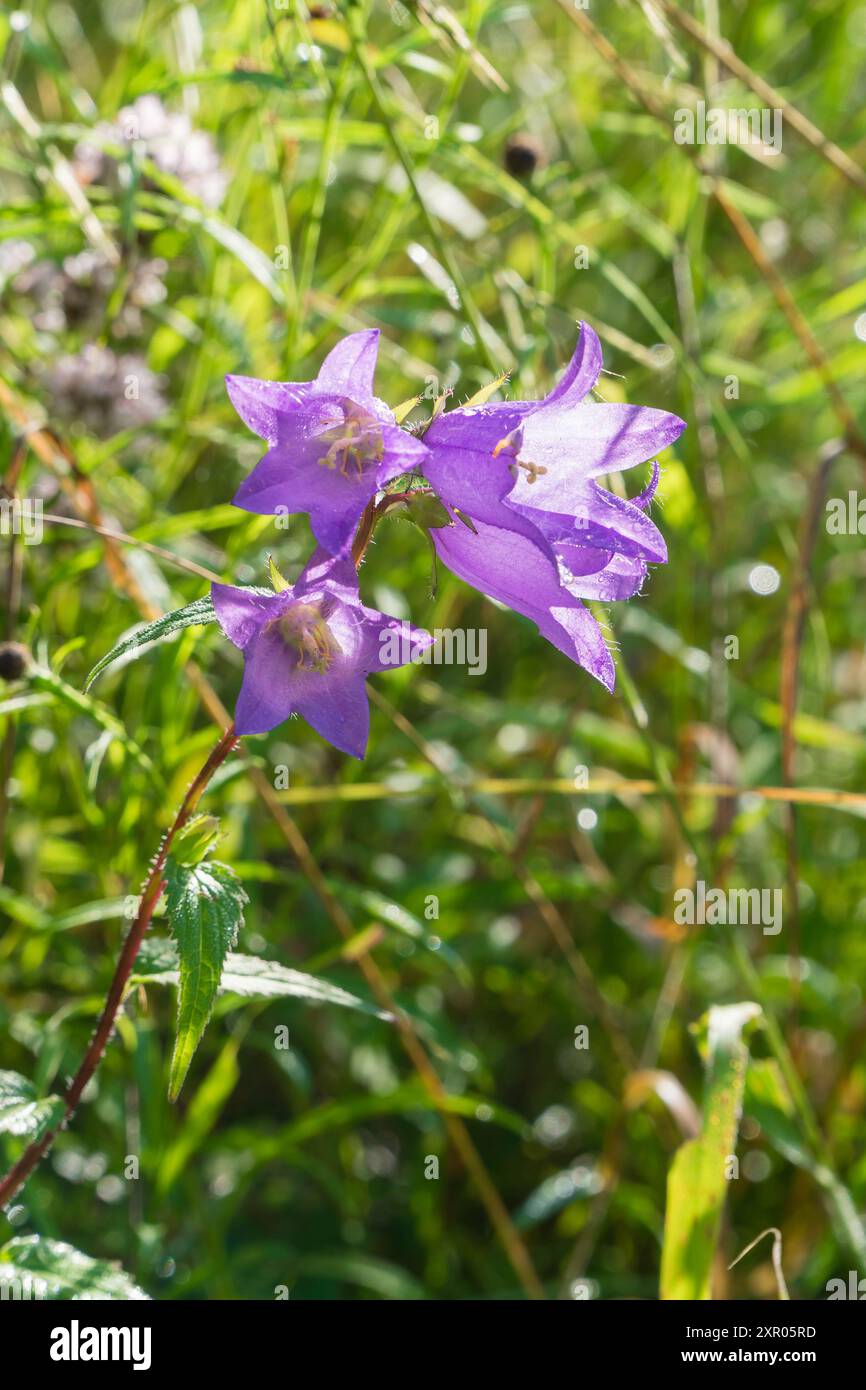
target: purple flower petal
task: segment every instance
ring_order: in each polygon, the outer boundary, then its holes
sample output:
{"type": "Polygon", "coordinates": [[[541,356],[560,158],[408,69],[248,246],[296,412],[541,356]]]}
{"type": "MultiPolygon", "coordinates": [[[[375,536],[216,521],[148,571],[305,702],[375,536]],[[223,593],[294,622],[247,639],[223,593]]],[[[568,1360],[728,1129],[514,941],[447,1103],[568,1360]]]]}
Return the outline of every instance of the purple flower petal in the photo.
{"type": "Polygon", "coordinates": [[[468,449],[490,455],[498,444],[525,420],[552,407],[573,410],[595,385],[602,365],[601,345],[596,334],[587,324],[582,323],[580,337],[569,367],[554,390],[542,401],[518,402],[508,401],[479,406],[468,406],[445,412],[435,420],[425,435],[425,441],[430,447],[442,445],[468,449]]]}
{"type": "Polygon", "coordinates": [[[365,755],[369,734],[370,719],[368,699],[363,676],[355,676],[344,680],[330,679],[327,675],[321,678],[322,683],[303,692],[298,700],[297,710],[320,736],[340,750],[361,760],[365,755]]]}
{"type": "Polygon", "coordinates": [[[302,453],[293,455],[284,449],[272,449],[246,479],[233,499],[234,505],[261,515],[308,513],[316,540],[332,554],[338,554],[347,549],[358,521],[367,503],[375,496],[378,486],[374,472],[352,484],[335,472],[320,467],[302,453]]]}
{"type": "Polygon", "coordinates": [[[373,395],[373,385],[377,361],[380,333],[377,328],[354,333],[342,339],[329,353],[322,364],[316,380],[317,390],[332,394],[346,396],[362,404],[373,395]]]}
{"type": "Polygon", "coordinates": [[[656,563],[666,563],[667,551],[664,539],[656,526],[639,506],[608,492],[594,482],[589,482],[572,500],[572,511],[563,513],[548,513],[529,508],[519,508],[520,514],[543,534],[547,543],[555,548],[561,543],[577,544],[637,557],[656,563]]]}
{"type": "Polygon", "coordinates": [[[605,602],[626,600],[639,593],[647,574],[647,566],[643,558],[612,554],[605,563],[592,569],[579,568],[589,563],[588,556],[604,556],[604,551],[588,551],[585,547],[565,545],[556,546],[557,556],[568,571],[571,578],[563,577],[563,583],[570,593],[580,598],[605,602]]]}
{"type": "Polygon", "coordinates": [[[685,426],[683,421],[668,412],[630,405],[594,404],[571,410],[560,409],[539,411],[527,418],[521,426],[517,456],[526,465],[534,465],[547,471],[535,476],[525,467],[519,468],[509,500],[518,504],[562,513],[571,510],[571,497],[588,479],[630,468],[651,458],[678,438],[685,426]]]}
{"type": "Polygon", "coordinates": [[[245,650],[245,668],[243,680],[235,711],[235,728],[239,735],[266,733],[281,724],[297,710],[298,686],[304,678],[293,671],[290,651],[276,632],[261,630],[245,650]]]}
{"type": "Polygon", "coordinates": [[[403,472],[414,471],[427,456],[425,444],[401,429],[364,415],[360,428],[364,458],[340,452],[341,430],[349,448],[358,433],[352,433],[354,416],[350,407],[337,398],[323,397],[279,420],[279,440],[246,478],[233,499],[235,505],[259,514],[308,513],[313,532],[319,544],[335,556],[348,549],[362,512],[380,488],[403,472]]]}
{"type": "Polygon", "coordinates": [[[542,635],[570,659],[575,661],[597,680],[610,692],[614,690],[616,675],[615,665],[599,625],[588,609],[576,601],[567,607],[558,607],[551,610],[549,619],[538,625],[542,635]]]}
{"type": "Polygon", "coordinates": [[[348,335],[328,354],[314,383],[277,383],[236,376],[227,377],[227,388],[234,406],[247,425],[270,445],[268,452],[238,490],[234,503],[258,514],[308,511],[316,539],[335,554],[347,550],[355,524],[376,491],[401,473],[416,470],[427,455],[426,445],[396,425],[392,411],[372,394],[379,339],[378,329],[348,335]]]}
{"type": "Polygon", "coordinates": [[[433,532],[434,545],[446,564],[481,591],[534,619],[545,636],[609,686],[613,679],[613,664],[598,626],[579,602],[580,598],[606,600],[627,599],[640,591],[650,562],[664,562],[668,555],[663,537],[646,513],[657,488],[660,472],[655,462],[649,485],[632,501],[626,501],[602,488],[594,479],[650,460],[679,437],[685,423],[670,412],[645,407],[587,401],[602,368],[601,344],[590,326],[582,323],[577,347],[563,378],[543,401],[503,403],[448,411],[433,422],[424,439],[432,451],[422,469],[443,502],[471,518],[479,534],[474,545],[460,525],[433,532]]]}
{"type": "Polygon", "coordinates": [[[309,401],[314,389],[312,383],[284,383],[264,381],[254,378],[230,375],[225,378],[228,395],[237,413],[251,431],[271,444],[277,441],[280,415],[292,412],[309,401]]]}
{"type": "Polygon", "coordinates": [[[433,635],[405,621],[396,619],[364,607],[364,665],[368,673],[388,671],[408,663],[434,643],[433,635]]]}
{"type": "Polygon", "coordinates": [[[293,596],[297,599],[315,598],[330,602],[339,599],[350,605],[359,603],[359,584],[357,572],[349,556],[335,558],[322,548],[316,548],[292,588],[293,596]]]}
{"type": "Polygon", "coordinates": [[[262,624],[272,613],[272,598],[268,595],[259,595],[228,585],[213,582],[211,590],[212,600],[219,624],[227,637],[238,647],[243,650],[258,632],[262,624]]]}
{"type": "Polygon", "coordinates": [[[424,474],[442,501],[447,505],[457,506],[474,521],[512,530],[540,544],[539,532],[528,515],[526,519],[510,505],[510,493],[515,483],[506,456],[493,457],[473,450],[439,446],[434,449],[424,464],[424,474]]]}
{"type": "Polygon", "coordinates": [[[559,383],[541,404],[545,407],[555,404],[573,406],[578,405],[594,387],[603,366],[602,349],[598,336],[588,324],[581,322],[579,339],[570,363],[559,383]]]}
{"type": "Polygon", "coordinates": [[[645,489],[630,500],[642,510],[647,511],[654,497],[659,484],[661,473],[660,467],[657,461],[654,461],[652,475],[649,483],[645,489]]]}
{"type": "Polygon", "coordinates": [[[481,592],[531,619],[544,637],[572,660],[576,661],[608,688],[612,689],[615,676],[613,664],[597,623],[583,606],[561,583],[556,562],[543,548],[526,537],[481,523],[474,534],[458,522],[453,527],[437,529],[431,533],[438,554],[451,570],[481,592]]]}
{"type": "Polygon", "coordinates": [[[540,403],[501,402],[477,407],[466,407],[449,411],[437,417],[424,436],[424,442],[436,454],[441,446],[469,451],[490,458],[501,441],[516,430],[531,411],[537,409],[540,403]]]}

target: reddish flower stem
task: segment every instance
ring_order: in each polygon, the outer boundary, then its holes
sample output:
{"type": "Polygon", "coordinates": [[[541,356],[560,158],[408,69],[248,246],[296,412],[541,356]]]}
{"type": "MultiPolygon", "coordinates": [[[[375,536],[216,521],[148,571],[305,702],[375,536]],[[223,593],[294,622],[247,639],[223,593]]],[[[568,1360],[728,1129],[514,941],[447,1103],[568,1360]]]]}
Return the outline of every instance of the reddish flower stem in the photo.
{"type": "Polygon", "coordinates": [[[215,746],[190,786],[172,824],[162,840],[144,887],[135,919],[125,940],[97,1026],[83,1059],[66,1092],[64,1114],[58,1123],[30,1145],[0,1184],[0,1207],[5,1206],[16,1194],[51,1147],[58,1133],[74,1114],[85,1088],[97,1069],[112,1032],[136,958],[163,888],[163,871],[174,838],[193,813],[212,776],[238,741],[232,724],[215,746]]]}
{"type": "Polygon", "coordinates": [[[391,506],[405,502],[419,491],[410,491],[386,493],[378,503],[371,501],[365,509],[352,545],[352,558],[357,570],[360,567],[379,520],[391,506]]]}
{"type": "MultiPolygon", "coordinates": [[[[74,1114],[85,1088],[98,1067],[113,1029],[137,955],[163,888],[163,871],[173,839],[194,811],[210,779],[238,741],[232,724],[214,748],[189,788],[174,820],[162,841],[144,887],[135,920],[125,940],[97,1026],[84,1057],[66,1092],[64,1113],[60,1121],[37,1140],[29,1145],[21,1157],[0,1183],[0,1207],[5,1206],[16,1194],[51,1147],[57,1135],[74,1114]]],[[[379,520],[389,507],[406,500],[411,493],[391,493],[384,496],[378,504],[371,500],[363,515],[351,550],[356,568],[360,566],[379,520]]]]}

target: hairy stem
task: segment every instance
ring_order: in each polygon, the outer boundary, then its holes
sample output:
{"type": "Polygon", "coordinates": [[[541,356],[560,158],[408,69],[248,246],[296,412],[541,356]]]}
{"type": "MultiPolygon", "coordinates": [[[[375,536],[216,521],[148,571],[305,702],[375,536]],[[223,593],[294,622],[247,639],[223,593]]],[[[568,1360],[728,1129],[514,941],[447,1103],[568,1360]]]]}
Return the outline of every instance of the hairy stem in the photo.
{"type": "Polygon", "coordinates": [[[378,503],[371,501],[365,509],[352,545],[352,559],[356,569],[359,569],[373,536],[378,522],[391,506],[406,502],[412,492],[394,492],[385,494],[378,503]]]}
{"type": "Polygon", "coordinates": [[[51,1147],[58,1133],[70,1120],[88,1083],[96,1071],[112,1032],[139,949],[146,933],[163,888],[163,871],[174,838],[193,813],[212,776],[231,751],[237,741],[233,724],[219,740],[191,784],[173,821],[162,841],[145,883],[135,919],[123,945],[109,990],[94,1033],[83,1059],[66,1092],[63,1118],[30,1146],[0,1183],[0,1207],[5,1206],[16,1194],[51,1147]]]}

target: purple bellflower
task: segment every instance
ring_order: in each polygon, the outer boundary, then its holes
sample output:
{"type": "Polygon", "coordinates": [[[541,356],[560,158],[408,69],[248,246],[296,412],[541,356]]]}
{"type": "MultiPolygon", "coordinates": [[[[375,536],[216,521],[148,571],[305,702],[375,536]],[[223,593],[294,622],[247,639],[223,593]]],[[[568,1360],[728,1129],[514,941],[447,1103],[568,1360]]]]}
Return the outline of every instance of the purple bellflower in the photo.
{"type": "Polygon", "coordinates": [[[359,599],[357,575],[351,560],[334,558],[317,549],[295,584],[273,594],[240,589],[216,582],[211,586],[214,606],[222,631],[243,652],[245,663],[244,679],[234,715],[237,734],[266,733],[297,712],[325,739],[344,752],[361,759],[365,753],[369,731],[369,709],[365,683],[367,674],[405,663],[432,643],[432,635],[363,605],[359,599]]]}
{"type": "Polygon", "coordinates": [[[649,562],[664,563],[668,557],[663,537],[646,513],[658,485],[659,469],[656,462],[648,487],[633,500],[623,500],[599,485],[597,478],[648,461],[677,438],[686,425],[679,417],[661,410],[625,404],[583,403],[602,370],[602,354],[598,336],[583,323],[577,348],[561,381],[543,401],[499,403],[453,410],[437,417],[424,438],[430,451],[422,471],[452,515],[453,524],[431,532],[436,549],[445,564],[473,587],[532,619],[544,637],[611,690],[614,684],[614,665],[599,626],[581,599],[616,600],[629,598],[641,590],[649,562]]]}
{"type": "Polygon", "coordinates": [[[347,335],[327,356],[315,380],[307,383],[278,383],[237,376],[226,377],[228,394],[240,418],[269,445],[268,451],[237,491],[233,504],[255,513],[307,512],[316,541],[333,556],[347,552],[360,516],[377,491],[400,474],[419,469],[428,452],[422,442],[397,426],[392,411],[372,394],[378,347],[378,329],[347,335]]]}

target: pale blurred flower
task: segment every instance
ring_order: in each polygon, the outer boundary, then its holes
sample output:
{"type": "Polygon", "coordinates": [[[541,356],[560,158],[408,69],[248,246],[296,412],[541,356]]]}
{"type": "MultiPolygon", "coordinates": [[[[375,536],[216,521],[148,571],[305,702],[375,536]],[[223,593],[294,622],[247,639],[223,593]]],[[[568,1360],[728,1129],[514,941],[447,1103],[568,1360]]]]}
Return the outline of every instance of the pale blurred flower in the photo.
{"type": "Polygon", "coordinates": [[[59,357],[44,370],[43,379],[51,409],[60,418],[77,421],[98,437],[107,438],[121,431],[143,427],[153,422],[167,410],[160,379],[152,372],[143,359],[133,354],[118,355],[108,348],[90,344],[77,353],[59,357]]]}
{"type": "MultiPolygon", "coordinates": [[[[116,283],[117,271],[99,251],[88,249],[67,257],[59,264],[45,259],[28,265],[16,277],[12,284],[13,291],[32,300],[36,309],[33,318],[34,326],[41,331],[57,335],[65,331],[101,322],[105,307],[116,283]]],[[[142,310],[164,301],[167,291],[163,280],[168,263],[160,257],[141,261],[131,270],[125,290],[124,302],[110,324],[112,333],[119,337],[139,336],[143,330],[142,310]]]]}
{"type": "MultiPolygon", "coordinates": [[[[169,112],[156,94],[139,96],[132,105],[122,108],[115,123],[100,123],[95,132],[107,141],[135,145],[141,155],[150,160],[164,173],[176,178],[207,206],[216,207],[222,202],[229,178],[222,169],[212,138],[208,133],[194,129],[186,112],[169,112]]],[[[74,167],[81,184],[97,183],[111,185],[117,183],[117,161],[89,141],[82,141],[74,151],[74,167]]]]}
{"type": "Polygon", "coordinates": [[[31,244],[21,239],[13,239],[0,243],[0,291],[6,283],[34,260],[36,252],[31,244]]]}

